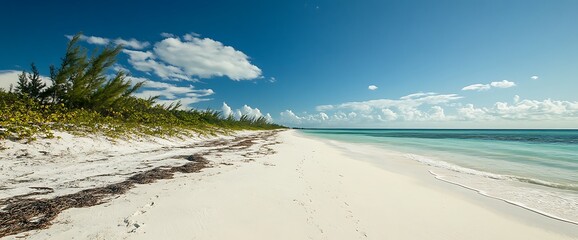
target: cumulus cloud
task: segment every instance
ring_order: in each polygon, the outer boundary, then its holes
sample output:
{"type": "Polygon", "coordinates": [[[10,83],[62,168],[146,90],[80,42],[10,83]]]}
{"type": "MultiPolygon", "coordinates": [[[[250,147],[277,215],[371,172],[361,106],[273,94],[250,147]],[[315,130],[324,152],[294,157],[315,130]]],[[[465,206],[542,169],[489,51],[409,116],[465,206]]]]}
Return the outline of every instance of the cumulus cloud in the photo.
{"type": "Polygon", "coordinates": [[[534,75],[530,77],[532,80],[538,80],[539,78],[539,76],[535,75],[534,75]]]}
{"type": "Polygon", "coordinates": [[[243,115],[247,116],[250,118],[258,118],[264,116],[258,108],[253,108],[247,105],[244,105],[241,109],[242,116],[243,115]]]}
{"type": "Polygon", "coordinates": [[[516,86],[517,85],[513,82],[507,80],[503,80],[501,81],[496,82],[492,82],[489,84],[493,87],[500,88],[508,88],[516,86]]]}
{"type": "Polygon", "coordinates": [[[488,84],[473,84],[462,88],[462,90],[467,91],[483,91],[488,90],[492,87],[488,84]]]}
{"type": "Polygon", "coordinates": [[[525,99],[513,104],[509,104],[504,102],[496,102],[492,109],[488,110],[487,113],[505,119],[524,120],[535,120],[560,119],[574,118],[578,116],[578,102],[564,101],[559,101],[548,99],[542,101],[525,99]]]}
{"type": "Polygon", "coordinates": [[[378,89],[378,87],[374,85],[370,85],[369,84],[368,89],[373,91],[377,89],[378,89]]]}
{"type": "Polygon", "coordinates": [[[502,126],[505,122],[509,126],[532,126],[545,127],[543,121],[562,123],[575,128],[578,120],[578,102],[551,100],[553,99],[538,100],[521,99],[520,95],[515,95],[512,103],[498,102],[486,107],[477,107],[472,104],[462,104],[456,101],[461,97],[454,94],[417,93],[405,96],[398,99],[382,99],[359,102],[352,102],[333,105],[322,105],[317,107],[318,114],[303,113],[297,114],[290,110],[280,113],[279,123],[290,126],[323,127],[412,127],[420,126],[430,127],[434,124],[441,124],[436,126],[450,127],[465,126],[469,127],[502,126]]]}
{"type": "Polygon", "coordinates": [[[222,113],[223,117],[227,118],[232,115],[233,115],[233,112],[230,106],[227,105],[226,102],[223,102],[222,109],[222,113]]]}
{"type": "Polygon", "coordinates": [[[392,121],[397,119],[397,113],[393,112],[391,109],[385,108],[386,109],[381,109],[382,115],[377,115],[379,116],[383,116],[383,119],[388,121],[392,121]]]}
{"type": "Polygon", "coordinates": [[[551,100],[552,99],[538,100],[530,100],[526,99],[522,100],[516,95],[515,102],[511,104],[504,102],[497,102],[491,107],[476,108],[473,104],[468,104],[464,107],[458,109],[458,115],[460,120],[523,120],[527,121],[548,120],[565,120],[578,118],[578,102],[551,100]]]}
{"type": "MultiPolygon", "coordinates": [[[[122,45],[127,48],[138,49],[143,49],[151,45],[149,42],[142,42],[137,40],[133,38],[126,40],[121,38],[113,39],[112,40],[108,38],[93,36],[87,36],[82,34],[79,39],[86,42],[90,44],[101,45],[107,45],[111,43],[113,43],[116,45],[122,45]]],[[[68,39],[72,39],[74,37],[71,35],[65,35],[68,39]]]]}
{"type": "Polygon", "coordinates": [[[429,115],[429,119],[432,120],[437,121],[441,121],[448,120],[445,115],[444,110],[442,107],[438,106],[432,106],[429,115]]]}
{"type": "Polygon", "coordinates": [[[225,76],[233,80],[247,80],[257,78],[261,76],[261,70],[256,66],[251,64],[248,56],[230,46],[226,46],[220,42],[207,38],[201,38],[191,35],[186,35],[183,39],[177,38],[167,38],[155,44],[154,52],[160,60],[177,67],[181,69],[189,76],[197,76],[201,78],[221,77],[225,76]]]}
{"type": "MultiPolygon", "coordinates": [[[[123,52],[129,55],[129,62],[136,70],[154,74],[165,80],[173,79],[182,80],[195,80],[196,77],[200,78],[227,77],[236,81],[262,78],[261,69],[250,63],[249,58],[246,54],[222,43],[209,38],[199,38],[199,34],[187,34],[182,38],[176,37],[170,34],[161,34],[167,38],[154,44],[154,49],[147,51],[124,50],[123,52]]],[[[269,81],[276,81],[272,77],[269,81]]]]}
{"type": "Polygon", "coordinates": [[[239,119],[243,116],[247,116],[247,117],[256,119],[257,118],[263,117],[269,122],[273,122],[273,118],[272,117],[269,113],[265,114],[262,113],[258,108],[254,108],[247,105],[244,105],[241,109],[237,109],[233,110],[229,105],[224,102],[221,109],[223,117],[227,117],[231,116],[235,118],[235,119],[239,119]]]}
{"type": "Polygon", "coordinates": [[[145,78],[129,77],[129,80],[136,82],[146,81],[145,85],[136,93],[133,94],[134,96],[145,99],[151,97],[159,96],[158,103],[163,104],[168,104],[180,101],[183,109],[190,108],[194,103],[211,100],[205,97],[212,96],[215,92],[211,89],[195,89],[195,87],[191,85],[185,86],[177,86],[173,84],[164,82],[154,81],[145,78]]]}
{"type": "Polygon", "coordinates": [[[425,93],[417,93],[404,96],[399,99],[381,99],[358,102],[348,102],[336,105],[324,105],[316,107],[319,110],[351,110],[365,112],[371,112],[377,109],[392,108],[392,107],[400,109],[409,109],[416,108],[423,105],[434,105],[448,103],[455,100],[461,99],[462,97],[456,94],[447,94],[425,93]]]}
{"type": "Polygon", "coordinates": [[[157,57],[150,51],[142,51],[126,50],[126,49],[122,51],[129,56],[128,62],[136,69],[140,71],[147,72],[154,72],[158,76],[165,80],[189,80],[193,81],[194,79],[185,74],[180,68],[173,66],[165,64],[154,59],[157,57]]]}
{"type": "Polygon", "coordinates": [[[462,97],[456,94],[439,94],[431,92],[425,93],[421,92],[404,96],[398,99],[379,99],[360,102],[349,102],[333,105],[320,105],[315,108],[320,113],[312,114],[305,113],[298,115],[288,109],[280,114],[280,122],[289,125],[294,124],[294,125],[345,126],[363,123],[373,124],[381,122],[406,121],[444,121],[454,118],[446,115],[441,105],[447,105],[452,102],[462,98],[462,97]]]}
{"type": "Polygon", "coordinates": [[[282,122],[287,123],[291,125],[298,125],[302,123],[301,117],[297,116],[292,110],[286,110],[280,113],[280,114],[282,122]]]}
{"type": "Polygon", "coordinates": [[[475,108],[473,104],[467,104],[465,105],[467,106],[458,108],[457,111],[459,118],[463,119],[464,120],[488,120],[487,109],[477,108],[475,108]]]}

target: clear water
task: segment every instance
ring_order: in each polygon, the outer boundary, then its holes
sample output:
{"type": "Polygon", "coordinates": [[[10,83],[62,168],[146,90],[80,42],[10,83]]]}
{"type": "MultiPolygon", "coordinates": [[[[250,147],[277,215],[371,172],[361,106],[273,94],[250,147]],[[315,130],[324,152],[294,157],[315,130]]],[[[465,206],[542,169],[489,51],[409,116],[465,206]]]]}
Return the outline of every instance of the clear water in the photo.
{"type": "Polygon", "coordinates": [[[435,167],[432,173],[437,173],[438,178],[476,190],[485,195],[501,199],[549,216],[572,222],[578,222],[578,130],[422,130],[394,129],[333,129],[329,130],[303,130],[304,133],[334,140],[362,143],[368,143],[388,149],[407,153],[407,158],[435,167]]]}

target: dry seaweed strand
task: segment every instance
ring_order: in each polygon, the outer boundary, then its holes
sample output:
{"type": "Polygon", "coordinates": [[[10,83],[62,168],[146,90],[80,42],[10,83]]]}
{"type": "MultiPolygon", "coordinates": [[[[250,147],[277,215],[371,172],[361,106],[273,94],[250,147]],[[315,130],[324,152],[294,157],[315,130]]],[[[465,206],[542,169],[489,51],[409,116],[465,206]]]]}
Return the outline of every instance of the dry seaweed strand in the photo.
{"type": "Polygon", "coordinates": [[[51,225],[51,221],[61,212],[70,208],[77,208],[88,207],[98,205],[103,203],[115,196],[123,194],[133,187],[137,184],[148,184],[160,179],[171,179],[175,172],[188,173],[199,172],[201,169],[209,167],[209,163],[204,157],[198,154],[187,156],[186,160],[193,161],[180,166],[170,167],[158,167],[132,176],[122,182],[112,184],[102,187],[83,190],[77,193],[60,196],[50,199],[27,199],[22,196],[18,196],[0,201],[0,204],[8,204],[5,208],[0,211],[0,237],[7,236],[31,230],[45,228],[51,225]]]}

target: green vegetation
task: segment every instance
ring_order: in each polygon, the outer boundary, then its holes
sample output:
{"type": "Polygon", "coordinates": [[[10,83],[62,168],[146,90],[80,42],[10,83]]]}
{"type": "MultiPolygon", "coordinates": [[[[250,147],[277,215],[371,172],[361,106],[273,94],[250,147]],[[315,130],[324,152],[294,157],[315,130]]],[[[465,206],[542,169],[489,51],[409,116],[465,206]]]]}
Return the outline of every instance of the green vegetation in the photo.
{"type": "Polygon", "coordinates": [[[190,132],[211,133],[218,131],[249,129],[277,129],[283,126],[270,123],[263,117],[255,118],[244,116],[237,120],[230,116],[225,117],[219,112],[212,110],[180,110],[180,103],[165,105],[155,104],[156,97],[143,100],[130,95],[143,86],[144,82],[132,84],[122,70],[112,77],[106,74],[114,63],[121,47],[107,47],[94,56],[88,57],[87,51],[78,45],[79,35],[76,35],[69,43],[59,68],[50,66],[50,77],[52,84],[48,87],[43,83],[36,66],[32,64],[30,73],[24,72],[20,75],[17,85],[14,89],[7,92],[0,89],[0,139],[23,139],[31,141],[39,137],[53,137],[53,130],[67,131],[79,134],[100,133],[113,137],[131,134],[152,135],[174,135],[190,132]]]}

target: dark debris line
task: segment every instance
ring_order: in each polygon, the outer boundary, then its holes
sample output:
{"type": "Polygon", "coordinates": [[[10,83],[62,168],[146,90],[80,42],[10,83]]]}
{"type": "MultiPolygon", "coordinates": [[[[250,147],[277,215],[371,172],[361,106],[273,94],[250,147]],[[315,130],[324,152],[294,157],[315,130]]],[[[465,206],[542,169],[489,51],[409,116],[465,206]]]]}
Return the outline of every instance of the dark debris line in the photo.
{"type": "Polygon", "coordinates": [[[175,172],[188,173],[199,172],[201,169],[209,167],[209,162],[202,156],[197,154],[189,157],[188,160],[195,161],[187,163],[183,165],[169,168],[163,167],[158,167],[132,176],[123,182],[111,184],[103,187],[88,189],[72,194],[60,196],[50,199],[31,199],[21,198],[21,196],[0,200],[0,205],[7,205],[4,209],[0,210],[0,237],[7,236],[31,230],[45,228],[51,225],[51,221],[61,212],[70,208],[78,208],[94,206],[104,203],[111,198],[125,193],[137,184],[145,184],[152,183],[160,179],[172,179],[175,172]]]}

